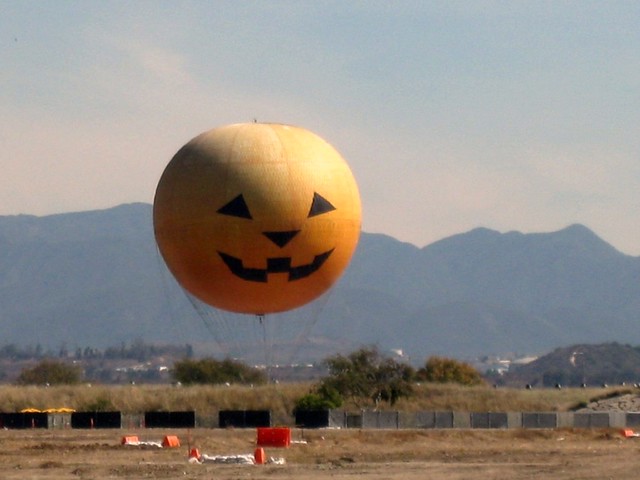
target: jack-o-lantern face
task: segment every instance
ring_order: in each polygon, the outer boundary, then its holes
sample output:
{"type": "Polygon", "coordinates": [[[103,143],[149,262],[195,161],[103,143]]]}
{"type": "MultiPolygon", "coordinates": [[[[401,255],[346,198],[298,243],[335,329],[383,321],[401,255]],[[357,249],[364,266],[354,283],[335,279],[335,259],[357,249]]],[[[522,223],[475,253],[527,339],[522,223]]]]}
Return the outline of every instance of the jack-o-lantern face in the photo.
{"type": "Polygon", "coordinates": [[[172,159],[159,182],[154,203],[154,229],[160,250],[167,264],[179,283],[192,294],[213,306],[236,312],[260,314],[282,311],[300,306],[319,296],[335,282],[349,262],[357,243],[360,229],[360,202],[356,184],[346,163],[332,147],[312,133],[300,128],[270,124],[238,124],[211,130],[191,140],[172,159]]]}

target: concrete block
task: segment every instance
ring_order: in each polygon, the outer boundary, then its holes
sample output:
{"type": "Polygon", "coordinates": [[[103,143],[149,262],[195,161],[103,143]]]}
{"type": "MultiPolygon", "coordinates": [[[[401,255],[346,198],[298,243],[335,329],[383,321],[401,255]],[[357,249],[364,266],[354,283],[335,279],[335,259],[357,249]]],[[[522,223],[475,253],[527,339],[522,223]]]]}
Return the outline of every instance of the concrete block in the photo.
{"type": "Polygon", "coordinates": [[[471,417],[469,412],[453,412],[453,428],[471,428],[471,417]]]}
{"type": "Polygon", "coordinates": [[[558,415],[553,412],[522,412],[522,428],[557,428],[558,424],[558,415]]]}

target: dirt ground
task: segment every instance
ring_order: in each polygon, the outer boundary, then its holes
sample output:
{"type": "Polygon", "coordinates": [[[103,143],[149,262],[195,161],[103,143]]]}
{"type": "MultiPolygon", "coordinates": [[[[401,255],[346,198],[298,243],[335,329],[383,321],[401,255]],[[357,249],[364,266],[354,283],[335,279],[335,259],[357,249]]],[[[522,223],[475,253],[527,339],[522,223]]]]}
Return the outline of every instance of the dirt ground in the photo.
{"type": "Polygon", "coordinates": [[[75,479],[259,479],[351,479],[355,477],[374,480],[390,479],[407,480],[428,478],[432,480],[483,479],[519,480],[536,478],[573,479],[604,479],[637,478],[640,467],[640,439],[626,439],[616,430],[326,430],[294,430],[292,436],[294,443],[287,449],[265,448],[267,457],[284,458],[285,464],[251,465],[192,464],[188,462],[188,450],[196,445],[201,453],[209,455],[229,455],[252,454],[256,447],[256,430],[193,429],[189,430],[0,430],[0,477],[5,480],[45,479],[50,480],[75,479]],[[166,435],[177,435],[182,445],[178,448],[164,449],[120,445],[123,435],[136,435],[143,441],[159,441],[166,435]]]}

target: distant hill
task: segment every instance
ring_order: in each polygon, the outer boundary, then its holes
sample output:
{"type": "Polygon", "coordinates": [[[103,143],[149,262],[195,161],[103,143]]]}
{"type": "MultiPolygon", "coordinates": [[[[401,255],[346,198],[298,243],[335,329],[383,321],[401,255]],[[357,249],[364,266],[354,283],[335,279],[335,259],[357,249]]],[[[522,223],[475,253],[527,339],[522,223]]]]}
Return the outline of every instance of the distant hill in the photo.
{"type": "Polygon", "coordinates": [[[276,319],[268,325],[258,325],[255,320],[209,311],[191,303],[167,271],[154,243],[150,204],[128,204],[105,210],[36,217],[23,215],[0,217],[0,342],[74,348],[88,346],[102,348],[141,338],[148,342],[190,343],[202,345],[252,333],[256,352],[264,338],[273,345],[297,328],[307,341],[289,340],[288,349],[297,351],[300,359],[317,358],[371,343],[382,349],[402,349],[416,364],[435,354],[464,358],[493,353],[544,353],[561,346],[579,343],[620,342],[640,344],[640,258],[622,254],[585,227],[577,224],[554,233],[526,234],[515,232],[501,233],[481,227],[419,248],[384,235],[363,233],[350,268],[329,294],[309,306],[285,316],[278,332],[276,319]]]}
{"type": "Polygon", "coordinates": [[[634,347],[613,342],[593,345],[582,344],[559,348],[531,363],[513,368],[505,375],[502,381],[505,385],[518,386],[530,385],[534,387],[570,386],[586,386],[619,385],[623,383],[631,385],[640,383],[640,347],[634,347]]]}

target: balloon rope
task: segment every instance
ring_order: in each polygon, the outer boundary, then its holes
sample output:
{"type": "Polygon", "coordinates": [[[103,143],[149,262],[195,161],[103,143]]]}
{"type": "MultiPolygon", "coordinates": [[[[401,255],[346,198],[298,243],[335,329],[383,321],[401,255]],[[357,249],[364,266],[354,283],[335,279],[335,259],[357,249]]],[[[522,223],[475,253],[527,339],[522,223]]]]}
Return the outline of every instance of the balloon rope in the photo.
{"type": "Polygon", "coordinates": [[[317,323],[334,289],[329,289],[329,291],[325,292],[321,297],[313,301],[313,303],[307,308],[309,317],[306,321],[306,324],[294,339],[293,344],[293,349],[288,359],[288,363],[292,363],[296,360],[298,360],[298,356],[304,343],[309,341],[309,335],[317,323]]]}
{"type": "Polygon", "coordinates": [[[265,360],[265,366],[267,378],[267,382],[270,383],[271,381],[271,367],[272,357],[271,353],[272,347],[271,343],[269,340],[270,336],[267,331],[267,319],[265,314],[256,314],[257,319],[262,328],[263,338],[263,344],[265,360]]]}

